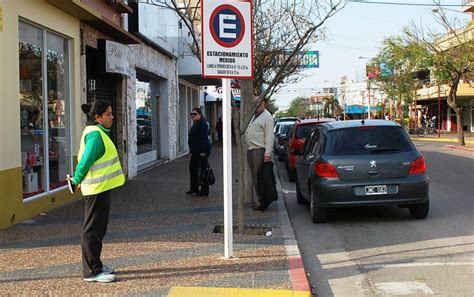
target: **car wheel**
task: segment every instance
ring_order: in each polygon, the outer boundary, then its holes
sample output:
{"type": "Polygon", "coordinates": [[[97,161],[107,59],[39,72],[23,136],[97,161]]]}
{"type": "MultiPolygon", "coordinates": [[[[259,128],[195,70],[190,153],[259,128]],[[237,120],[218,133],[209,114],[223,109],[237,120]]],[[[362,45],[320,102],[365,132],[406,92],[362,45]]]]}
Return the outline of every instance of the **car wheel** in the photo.
{"type": "Polygon", "coordinates": [[[417,219],[425,219],[427,216],[429,212],[429,200],[424,203],[409,206],[410,215],[414,218],[417,219]]]}
{"type": "Polygon", "coordinates": [[[307,200],[302,196],[298,180],[296,180],[296,190],[297,202],[299,205],[303,205],[307,204],[307,200]]]}
{"type": "Polygon", "coordinates": [[[313,223],[321,223],[326,222],[327,218],[327,210],[324,208],[316,206],[315,197],[314,191],[311,189],[309,189],[310,193],[310,208],[312,220],[313,223]]]}

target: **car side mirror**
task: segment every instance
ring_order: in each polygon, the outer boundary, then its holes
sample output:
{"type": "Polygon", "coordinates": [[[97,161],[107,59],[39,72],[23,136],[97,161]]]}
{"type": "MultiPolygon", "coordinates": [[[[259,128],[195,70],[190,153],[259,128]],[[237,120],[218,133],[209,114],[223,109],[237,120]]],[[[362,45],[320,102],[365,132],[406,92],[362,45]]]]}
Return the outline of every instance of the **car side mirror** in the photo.
{"type": "Polygon", "coordinates": [[[275,137],[279,137],[281,135],[279,133],[275,133],[275,137]]]}
{"type": "Polygon", "coordinates": [[[285,135],[281,137],[280,140],[283,141],[287,141],[290,139],[285,135]]]}

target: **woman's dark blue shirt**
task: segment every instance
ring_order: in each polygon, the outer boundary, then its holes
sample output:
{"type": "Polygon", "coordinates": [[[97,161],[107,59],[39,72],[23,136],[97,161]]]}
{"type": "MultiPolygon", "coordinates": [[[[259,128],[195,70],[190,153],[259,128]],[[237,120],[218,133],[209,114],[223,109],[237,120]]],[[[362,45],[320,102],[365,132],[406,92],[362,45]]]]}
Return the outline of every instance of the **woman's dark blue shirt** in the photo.
{"type": "Polygon", "coordinates": [[[188,143],[191,153],[210,153],[211,149],[211,145],[209,141],[208,135],[209,127],[208,123],[204,120],[200,120],[193,124],[190,130],[188,139],[188,143]]]}

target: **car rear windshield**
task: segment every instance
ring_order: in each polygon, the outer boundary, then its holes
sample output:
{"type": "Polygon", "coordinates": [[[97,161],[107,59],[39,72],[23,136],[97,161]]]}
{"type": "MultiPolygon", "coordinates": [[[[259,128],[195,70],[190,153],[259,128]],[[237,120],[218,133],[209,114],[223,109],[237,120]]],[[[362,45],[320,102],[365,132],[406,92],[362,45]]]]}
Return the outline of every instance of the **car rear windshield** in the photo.
{"type": "Polygon", "coordinates": [[[325,147],[325,153],[333,155],[348,155],[359,154],[378,153],[401,152],[411,151],[415,149],[411,141],[401,127],[393,126],[366,126],[362,127],[358,127],[336,130],[328,132],[325,147]]]}
{"type": "Polygon", "coordinates": [[[282,132],[279,134],[283,135],[287,135],[288,133],[288,132],[293,125],[293,123],[285,125],[284,124],[280,131],[282,132]]]}
{"type": "Polygon", "coordinates": [[[300,139],[305,138],[309,135],[310,131],[313,129],[316,124],[317,123],[311,123],[313,124],[309,124],[299,125],[296,131],[296,138],[300,139]]]}

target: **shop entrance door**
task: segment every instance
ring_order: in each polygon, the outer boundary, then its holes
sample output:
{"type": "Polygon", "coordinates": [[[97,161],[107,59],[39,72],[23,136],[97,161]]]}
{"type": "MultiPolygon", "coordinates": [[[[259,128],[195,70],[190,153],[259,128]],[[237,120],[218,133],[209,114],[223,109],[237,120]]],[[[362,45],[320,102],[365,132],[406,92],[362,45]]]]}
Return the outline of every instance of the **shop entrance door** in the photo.
{"type": "MultiPolygon", "coordinates": [[[[100,58],[97,50],[87,47],[86,50],[87,90],[86,94],[87,98],[87,103],[90,107],[95,100],[107,100],[111,102],[114,116],[117,116],[116,102],[116,98],[117,77],[114,75],[101,72],[98,68],[99,63],[98,61],[100,58]]],[[[110,135],[111,140],[117,145],[117,120],[114,120],[114,123],[111,128],[110,135]]],[[[93,122],[93,119],[88,117],[88,122],[93,122]]]]}
{"type": "Polygon", "coordinates": [[[158,82],[147,77],[137,74],[136,91],[136,97],[135,101],[136,105],[137,135],[137,163],[138,167],[154,161],[160,158],[159,154],[160,150],[160,145],[159,141],[160,137],[159,117],[160,103],[160,95],[158,82]]]}
{"type": "Polygon", "coordinates": [[[471,100],[470,103],[470,132],[474,132],[474,100],[471,100]]]}
{"type": "Polygon", "coordinates": [[[189,118],[188,114],[186,90],[186,86],[182,84],[179,84],[179,107],[178,105],[179,113],[178,119],[179,131],[179,142],[178,153],[182,153],[186,152],[188,146],[187,142],[188,124],[189,118]]]}

